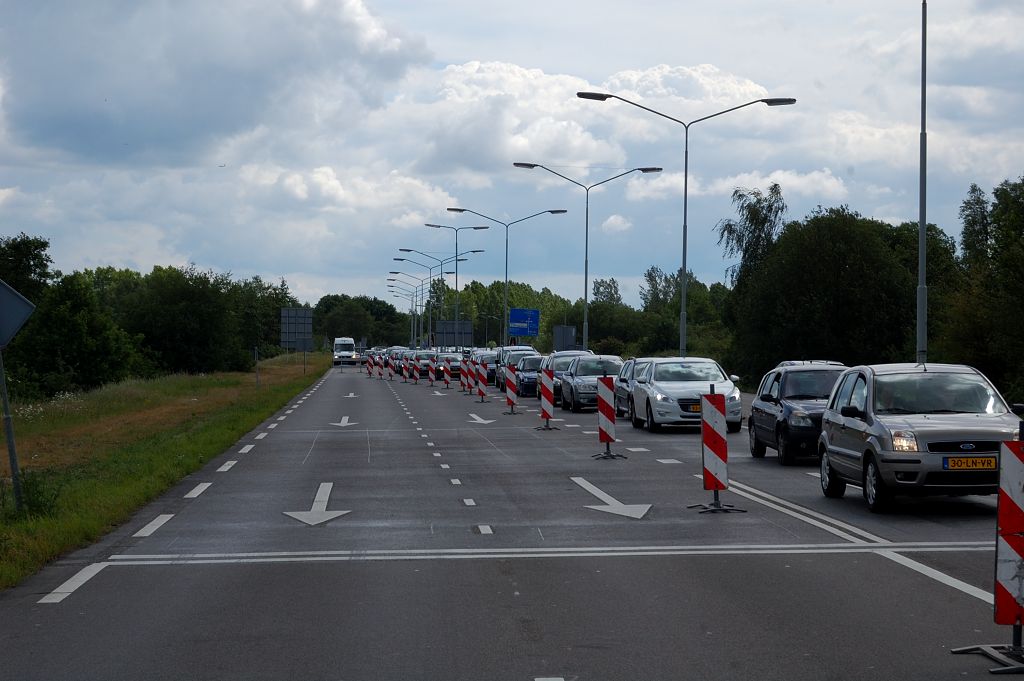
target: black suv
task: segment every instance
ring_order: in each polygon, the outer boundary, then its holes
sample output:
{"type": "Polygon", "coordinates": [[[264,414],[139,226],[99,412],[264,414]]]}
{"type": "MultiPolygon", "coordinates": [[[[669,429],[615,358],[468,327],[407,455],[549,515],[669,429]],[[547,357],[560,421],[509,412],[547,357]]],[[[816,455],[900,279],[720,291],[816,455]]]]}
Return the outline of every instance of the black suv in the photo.
{"type": "Polygon", "coordinates": [[[822,426],[822,416],[828,399],[836,380],[847,367],[837,362],[784,362],[764,376],[752,402],[748,428],[751,456],[758,458],[763,457],[769,445],[777,450],[779,464],[790,465],[798,455],[815,456],[817,452],[816,445],[822,426]]]}

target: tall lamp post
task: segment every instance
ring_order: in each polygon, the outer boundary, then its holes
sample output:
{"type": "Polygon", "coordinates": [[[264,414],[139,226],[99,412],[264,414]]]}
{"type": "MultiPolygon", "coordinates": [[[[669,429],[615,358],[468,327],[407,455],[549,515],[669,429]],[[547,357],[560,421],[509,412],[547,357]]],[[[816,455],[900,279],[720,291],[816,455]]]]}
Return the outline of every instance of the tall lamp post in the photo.
{"type": "Polygon", "coordinates": [[[577,97],[590,100],[603,101],[610,99],[616,99],[672,121],[684,125],[684,206],[682,244],[681,297],[679,355],[684,357],[686,353],[687,330],[686,325],[686,308],[688,276],[687,267],[687,239],[688,227],[687,222],[688,200],[688,137],[690,125],[728,113],[760,102],[770,106],[792,105],[797,101],[793,98],[764,98],[755,100],[736,106],[687,122],[678,119],[624,98],[612,94],[592,92],[577,92],[577,97]]]}
{"type": "MultiPolygon", "coordinates": [[[[485,230],[489,229],[489,225],[458,227],[429,223],[424,223],[427,227],[452,230],[455,234],[455,252],[458,256],[459,251],[458,242],[458,232],[466,229],[475,230],[485,230]]],[[[459,313],[460,290],[458,279],[458,260],[456,260],[455,275],[456,303],[456,312],[455,317],[456,321],[456,325],[459,329],[458,337],[460,342],[456,344],[461,351],[462,346],[461,321],[459,313]]]]}
{"type": "Polygon", "coordinates": [[[591,185],[585,185],[554,170],[541,164],[517,162],[513,164],[516,168],[531,169],[540,168],[584,189],[586,196],[585,221],[585,250],[584,273],[584,308],[583,331],[583,347],[588,349],[589,330],[588,315],[589,285],[589,193],[591,189],[635,172],[647,173],[659,173],[663,169],[659,167],[640,167],[631,169],[591,185]]]}
{"type": "Polygon", "coordinates": [[[564,214],[568,211],[564,209],[552,209],[543,211],[509,222],[504,222],[469,209],[461,208],[452,208],[450,207],[446,209],[451,212],[462,213],[470,213],[504,226],[505,228],[505,272],[504,295],[504,322],[503,345],[508,346],[508,319],[509,315],[508,298],[508,232],[511,225],[545,214],[564,214]]]}
{"type": "Polygon", "coordinates": [[[419,308],[422,306],[425,312],[424,297],[421,292],[425,289],[426,283],[432,276],[422,278],[418,278],[403,272],[392,271],[388,273],[397,276],[404,276],[413,281],[409,282],[394,278],[388,278],[387,282],[395,282],[388,284],[389,288],[410,293],[413,297],[414,313],[418,316],[417,324],[414,324],[414,335],[422,337],[422,314],[418,314],[419,308]],[[397,288],[399,284],[412,287],[408,289],[397,288]]]}
{"type": "MultiPolygon", "coordinates": [[[[399,252],[416,253],[437,262],[439,266],[452,262],[454,260],[456,269],[454,273],[456,274],[456,290],[458,285],[457,275],[458,263],[467,261],[467,258],[462,258],[463,255],[484,253],[485,249],[475,249],[460,253],[456,250],[456,255],[452,257],[441,259],[418,250],[414,249],[400,248],[399,252]]],[[[442,279],[444,274],[451,274],[454,272],[443,272],[442,279]]],[[[458,312],[458,306],[456,306],[456,316],[458,312]]],[[[471,229],[479,229],[475,227],[471,229]]]]}

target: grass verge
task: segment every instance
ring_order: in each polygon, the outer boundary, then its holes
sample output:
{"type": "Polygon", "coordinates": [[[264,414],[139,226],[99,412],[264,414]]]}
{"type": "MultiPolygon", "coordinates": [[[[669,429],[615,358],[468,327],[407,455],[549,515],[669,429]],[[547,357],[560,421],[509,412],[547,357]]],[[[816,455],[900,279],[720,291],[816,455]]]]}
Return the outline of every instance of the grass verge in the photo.
{"type": "Polygon", "coordinates": [[[14,424],[25,506],[21,513],[15,512],[5,443],[0,467],[0,589],[10,587],[62,554],[94,542],[141,507],[233,444],[318,378],[331,365],[329,354],[312,354],[305,366],[292,355],[261,362],[257,387],[254,374],[224,373],[191,376],[179,375],[144,381],[129,381],[81,395],[62,395],[45,404],[13,405],[14,424]]]}

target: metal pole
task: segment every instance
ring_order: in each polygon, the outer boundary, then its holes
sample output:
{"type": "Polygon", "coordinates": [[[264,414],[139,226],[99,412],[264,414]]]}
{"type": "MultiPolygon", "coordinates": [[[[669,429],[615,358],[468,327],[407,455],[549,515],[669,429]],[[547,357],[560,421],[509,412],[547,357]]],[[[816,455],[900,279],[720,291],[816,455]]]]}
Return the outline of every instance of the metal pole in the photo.
{"type": "Polygon", "coordinates": [[[459,251],[458,242],[458,229],[454,229],[455,235],[455,283],[456,293],[455,316],[455,327],[457,339],[456,346],[461,353],[462,345],[461,321],[459,313],[459,295],[460,297],[458,278],[458,255],[459,251]]]}
{"type": "Polygon", "coordinates": [[[917,362],[924,364],[927,359],[927,307],[926,262],[927,232],[926,209],[927,180],[926,176],[927,156],[926,110],[926,43],[927,21],[927,1],[922,0],[921,92],[921,122],[919,172],[919,244],[917,302],[917,362]]]}
{"type": "Polygon", "coordinates": [[[0,350],[0,395],[2,395],[3,419],[10,464],[16,511],[20,513],[23,508],[23,501],[21,483],[15,444],[13,425],[9,401],[2,355],[2,350],[0,350]]]}
{"type": "Polygon", "coordinates": [[[259,361],[258,346],[254,346],[254,359],[255,363],[256,385],[259,386],[260,384],[259,369],[259,361]]]}
{"type": "Polygon", "coordinates": [[[592,187],[585,187],[585,269],[584,292],[583,340],[583,349],[589,349],[589,332],[588,309],[589,284],[588,280],[589,268],[589,192],[592,187]]]}
{"type": "Polygon", "coordinates": [[[682,267],[680,287],[681,295],[681,305],[679,327],[679,357],[686,357],[687,335],[687,313],[686,309],[688,280],[687,271],[688,201],[688,139],[689,125],[684,125],[684,205],[682,247],[682,267]]]}
{"type": "Polygon", "coordinates": [[[504,298],[503,342],[503,346],[508,346],[508,319],[509,315],[508,296],[508,239],[509,225],[505,223],[505,275],[504,298]]]}

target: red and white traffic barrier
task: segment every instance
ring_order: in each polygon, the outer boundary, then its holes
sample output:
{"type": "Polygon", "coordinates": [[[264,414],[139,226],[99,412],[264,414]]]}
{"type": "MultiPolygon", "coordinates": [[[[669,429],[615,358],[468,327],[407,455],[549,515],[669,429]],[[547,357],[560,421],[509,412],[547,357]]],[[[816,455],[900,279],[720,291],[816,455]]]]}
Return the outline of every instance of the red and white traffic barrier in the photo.
{"type": "Polygon", "coordinates": [[[393,380],[395,372],[394,369],[394,362],[393,358],[389,356],[386,361],[387,363],[387,368],[388,372],[389,380],[393,380]]]}
{"type": "Polygon", "coordinates": [[[373,373],[374,362],[371,356],[367,356],[365,360],[365,367],[367,372],[367,376],[372,379],[373,373]]]}
{"type": "Polygon", "coordinates": [[[467,365],[467,386],[468,394],[473,395],[476,391],[476,387],[477,365],[476,361],[471,359],[467,365]]]}
{"type": "Polygon", "coordinates": [[[487,366],[485,362],[481,362],[478,366],[477,371],[477,390],[478,394],[481,399],[481,402],[484,402],[486,396],[485,387],[487,384],[487,366]]]}
{"type": "Polygon", "coordinates": [[[1000,461],[997,525],[995,587],[994,600],[996,624],[1017,625],[1024,622],[1024,581],[1020,577],[1020,567],[1024,561],[1024,442],[1016,441],[1002,442],[1000,461]]]}
{"type": "Polygon", "coordinates": [[[431,387],[433,387],[436,377],[436,358],[430,358],[428,362],[428,379],[431,387]]]}
{"type": "Polygon", "coordinates": [[[541,405],[541,411],[540,416],[546,423],[537,429],[549,430],[553,429],[550,425],[550,421],[553,417],[554,409],[553,397],[554,375],[554,371],[550,369],[545,369],[539,372],[539,382],[541,405]]]}
{"type": "Polygon", "coordinates": [[[443,377],[446,389],[450,389],[451,375],[451,358],[445,358],[443,369],[443,377]]]}
{"type": "Polygon", "coordinates": [[[518,399],[517,389],[518,377],[514,366],[507,366],[504,373],[505,379],[505,384],[506,400],[509,411],[504,413],[514,415],[518,399]]]}
{"type": "Polygon", "coordinates": [[[605,376],[597,378],[597,406],[599,442],[606,445],[605,451],[592,457],[601,459],[626,458],[624,455],[612,453],[610,445],[615,439],[614,378],[605,376]]]}
{"type": "Polygon", "coordinates": [[[402,372],[403,382],[407,384],[409,375],[408,359],[403,357],[401,360],[402,367],[401,365],[402,372]]]}
{"type": "Polygon", "coordinates": [[[378,378],[383,381],[384,375],[384,359],[382,356],[378,356],[376,359],[378,378]]]}
{"type": "Polygon", "coordinates": [[[410,360],[410,371],[414,384],[418,385],[418,383],[420,376],[420,368],[419,361],[414,358],[410,360]]]}
{"type": "Polygon", "coordinates": [[[705,490],[724,490],[728,488],[728,474],[727,470],[728,448],[726,438],[727,428],[725,412],[725,394],[707,394],[701,396],[702,434],[703,486],[705,490]]]}

